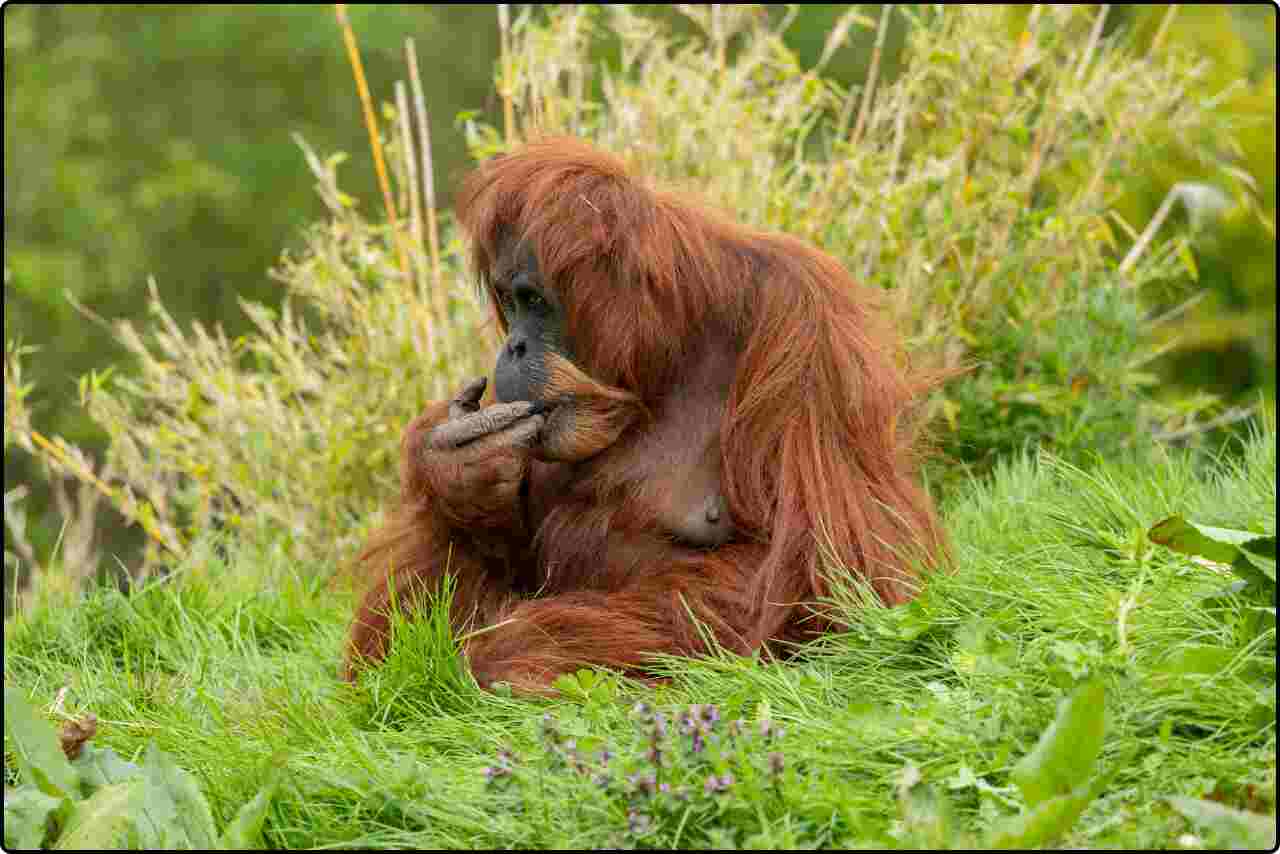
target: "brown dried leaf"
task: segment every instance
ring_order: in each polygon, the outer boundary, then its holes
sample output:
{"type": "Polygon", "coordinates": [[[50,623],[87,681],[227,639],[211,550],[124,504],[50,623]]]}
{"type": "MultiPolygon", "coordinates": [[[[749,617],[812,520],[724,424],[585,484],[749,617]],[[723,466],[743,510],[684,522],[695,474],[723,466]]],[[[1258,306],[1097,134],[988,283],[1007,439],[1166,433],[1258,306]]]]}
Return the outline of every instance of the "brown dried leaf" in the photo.
{"type": "Polygon", "coordinates": [[[59,738],[62,750],[68,759],[75,759],[80,755],[83,745],[97,733],[97,719],[95,714],[88,713],[80,719],[69,721],[64,724],[59,734],[59,738]]]}

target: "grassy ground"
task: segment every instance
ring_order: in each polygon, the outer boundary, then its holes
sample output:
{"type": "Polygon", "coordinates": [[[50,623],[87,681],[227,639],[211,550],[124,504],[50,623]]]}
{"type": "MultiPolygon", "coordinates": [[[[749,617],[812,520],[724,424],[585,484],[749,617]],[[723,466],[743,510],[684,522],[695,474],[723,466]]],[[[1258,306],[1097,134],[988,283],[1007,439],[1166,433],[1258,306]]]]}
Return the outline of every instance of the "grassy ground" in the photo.
{"type": "Polygon", "coordinates": [[[96,741],[136,760],[151,739],[197,777],[221,826],[270,778],[282,782],[263,829],[272,846],[555,847],[832,847],[984,844],[990,831],[1025,807],[1010,773],[1051,722],[1060,699],[1089,677],[1106,685],[1106,732],[1096,780],[1099,793],[1058,843],[1070,847],[1171,847],[1221,844],[1214,828],[1189,822],[1164,798],[1180,794],[1274,815],[1276,779],[1275,615],[1233,599],[1215,608],[1202,599],[1231,580],[1217,570],[1147,542],[1142,532],[1171,513],[1212,525],[1275,533],[1276,442],[1273,424],[1238,456],[1204,465],[1177,455],[1079,470],[1049,459],[1016,461],[954,501],[946,514],[955,545],[955,572],[934,577],[917,601],[899,610],[847,608],[850,627],[785,664],[731,658],[665,664],[673,680],[658,690],[585,677],[557,701],[529,701],[481,693],[469,682],[437,620],[402,627],[397,652],[356,688],[335,677],[351,596],[324,582],[330,566],[297,566],[272,547],[206,542],[175,575],[131,596],[101,591],[71,607],[45,603],[5,625],[4,679],[46,709],[66,686],[58,716],[92,710],[101,720],[96,741]],[[689,705],[707,736],[687,735],[689,705]]]}

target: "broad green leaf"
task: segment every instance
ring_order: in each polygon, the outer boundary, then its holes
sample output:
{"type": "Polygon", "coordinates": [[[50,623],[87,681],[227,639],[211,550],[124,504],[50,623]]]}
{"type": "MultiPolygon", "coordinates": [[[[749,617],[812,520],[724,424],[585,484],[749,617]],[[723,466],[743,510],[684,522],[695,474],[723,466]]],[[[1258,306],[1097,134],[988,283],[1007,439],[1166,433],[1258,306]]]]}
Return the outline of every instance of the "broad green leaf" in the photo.
{"type": "Polygon", "coordinates": [[[954,830],[949,801],[932,785],[918,782],[909,786],[905,782],[900,791],[899,802],[903,826],[911,835],[913,842],[926,849],[940,850],[957,847],[953,842],[954,830]]]}
{"type": "Polygon", "coordinates": [[[138,785],[131,807],[131,815],[135,820],[140,847],[151,848],[188,849],[210,847],[194,842],[185,825],[178,806],[169,790],[144,776],[136,784],[132,782],[125,785],[138,785]]]}
{"type": "Polygon", "coordinates": [[[266,786],[250,801],[240,808],[236,816],[219,838],[217,847],[222,849],[241,850],[258,849],[262,847],[261,828],[266,816],[268,809],[277,789],[277,783],[271,783],[266,786]]]}
{"type": "Polygon", "coordinates": [[[581,697],[582,690],[575,675],[566,673],[561,675],[554,680],[552,684],[561,694],[567,697],[581,697]]]}
{"type": "Polygon", "coordinates": [[[1149,538],[1174,550],[1229,565],[1235,574],[1246,581],[1250,587],[1265,592],[1269,590],[1274,600],[1276,586],[1276,538],[1251,532],[1212,527],[1189,522],[1180,516],[1173,516],[1152,527],[1148,533],[1149,538]]]}
{"type": "Polygon", "coordinates": [[[1151,540],[1181,553],[1198,556],[1224,564],[1232,564],[1239,552],[1240,547],[1248,545],[1251,551],[1266,555],[1269,541],[1270,554],[1274,559],[1275,549],[1275,536],[1268,537],[1251,532],[1220,528],[1190,522],[1176,514],[1158,523],[1147,532],[1151,540]]]}
{"type": "Polygon", "coordinates": [[[1090,786],[1083,785],[1068,794],[1041,801],[1032,809],[1009,819],[988,839],[986,847],[997,849],[1029,849],[1044,845],[1066,833],[1095,796],[1090,786]]]}
{"type": "Polygon", "coordinates": [[[1070,795],[1090,777],[1103,744],[1105,725],[1105,689],[1101,680],[1093,679],[1081,685],[1071,696],[1060,703],[1055,719],[1042,735],[1034,749],[1015,766],[1011,776],[1030,808],[1057,796],[1070,795]]]}
{"type": "Polygon", "coordinates": [[[1192,822],[1213,832],[1217,837],[1214,842],[1225,847],[1267,850],[1274,850],[1277,842],[1275,817],[1235,809],[1210,801],[1172,795],[1166,799],[1177,811],[1192,822]]]}
{"type": "Polygon", "coordinates": [[[1269,558],[1274,562],[1277,556],[1277,538],[1273,535],[1267,536],[1257,536],[1242,544],[1242,548],[1250,553],[1269,558]]]}
{"type": "Polygon", "coordinates": [[[6,849],[33,849],[43,847],[52,822],[60,811],[65,809],[70,813],[71,800],[66,797],[56,797],[45,794],[33,786],[24,786],[6,793],[3,805],[3,841],[6,849]]]}
{"type": "MultiPolygon", "coordinates": [[[[1258,553],[1253,550],[1254,545],[1261,542],[1256,540],[1242,546],[1240,550],[1240,557],[1232,564],[1235,569],[1235,563],[1239,563],[1241,557],[1264,575],[1274,584],[1276,580],[1276,560],[1274,555],[1268,556],[1258,553]]],[[[1272,547],[1274,551],[1274,538],[1270,538],[1272,547]]]]}
{"type": "MultiPolygon", "coordinates": [[[[193,848],[209,849],[214,843],[216,832],[210,808],[193,775],[177,766],[170,756],[152,742],[148,746],[144,761],[144,775],[151,789],[159,790],[171,801],[178,831],[193,848]]],[[[147,802],[148,811],[154,808],[162,813],[166,811],[157,791],[148,791],[147,802]]]]}
{"type": "Polygon", "coordinates": [[[583,668],[574,673],[563,674],[554,681],[553,685],[562,695],[586,702],[607,702],[612,698],[616,686],[608,672],[583,668]]]}
{"type": "Polygon", "coordinates": [[[88,795],[105,786],[127,780],[142,775],[142,769],[134,763],[124,760],[110,748],[101,748],[89,743],[82,745],[80,756],[70,762],[79,774],[82,790],[88,795]]]}
{"type": "Polygon", "coordinates": [[[88,850],[133,849],[155,846],[159,840],[144,840],[139,832],[136,806],[139,790],[146,785],[141,779],[102,787],[90,798],[77,804],[54,847],[63,850],[88,850]]]}
{"type": "Polygon", "coordinates": [[[89,850],[126,849],[208,849],[212,847],[212,833],[193,835],[164,774],[157,781],[147,767],[141,776],[104,786],[96,791],[92,797],[78,804],[55,847],[62,849],[89,850]]]}
{"type": "Polygon", "coordinates": [[[1274,604],[1276,594],[1276,544],[1275,537],[1258,537],[1244,543],[1240,546],[1238,555],[1231,565],[1232,571],[1258,590],[1270,592],[1274,604]]]}
{"type": "Polygon", "coordinates": [[[1232,563],[1230,568],[1234,574],[1244,581],[1245,585],[1242,592],[1257,591],[1275,591],[1275,582],[1268,577],[1266,573],[1259,569],[1242,552],[1232,563]]]}
{"type": "Polygon", "coordinates": [[[611,678],[605,677],[601,677],[590,691],[590,698],[601,705],[610,702],[616,694],[616,684],[611,678]]]}
{"type": "Polygon", "coordinates": [[[1159,663],[1158,670],[1163,673],[1177,675],[1215,675],[1225,669],[1235,658],[1237,651],[1217,646],[1202,644],[1189,644],[1174,649],[1159,663]]]}
{"type": "Polygon", "coordinates": [[[1232,601],[1232,597],[1236,596],[1249,587],[1248,581],[1238,580],[1230,583],[1221,589],[1209,592],[1198,597],[1197,601],[1202,607],[1211,608],[1225,607],[1232,601]]]}
{"type": "Polygon", "coordinates": [[[80,799],[79,778],[61,748],[53,724],[37,714],[19,690],[6,686],[4,690],[4,731],[11,741],[23,777],[48,796],[59,797],[67,796],[76,800],[80,799]]]}

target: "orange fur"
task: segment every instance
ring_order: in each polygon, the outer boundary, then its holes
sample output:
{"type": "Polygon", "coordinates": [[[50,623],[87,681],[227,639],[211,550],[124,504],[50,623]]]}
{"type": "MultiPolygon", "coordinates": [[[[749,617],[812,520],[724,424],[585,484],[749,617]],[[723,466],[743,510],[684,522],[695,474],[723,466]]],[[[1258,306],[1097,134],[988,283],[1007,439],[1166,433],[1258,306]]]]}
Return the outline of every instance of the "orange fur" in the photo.
{"type": "Polygon", "coordinates": [[[656,191],[628,173],[622,162],[576,139],[552,138],[484,163],[465,183],[456,207],[484,282],[512,235],[533,248],[544,283],[562,304],[575,362],[552,365],[553,393],[574,401],[573,461],[530,463],[526,523],[504,531],[459,527],[433,510],[431,490],[415,480],[411,444],[438,410],[408,430],[401,507],[364,553],[376,581],[354,622],[347,661],[383,656],[385,627],[375,612],[389,601],[386,567],[393,564],[399,594],[437,585],[450,550],[456,576],[455,622],[500,626],[471,638],[465,650],[481,683],[502,679],[526,690],[543,690],[557,674],[586,663],[639,671],[652,653],[699,654],[705,645],[689,616],[703,622],[721,644],[744,653],[776,640],[798,640],[830,626],[811,606],[830,591],[828,571],[858,574],[888,605],[904,602],[915,593],[914,566],[945,555],[945,542],[930,499],[915,481],[914,403],[933,380],[906,374],[898,340],[876,311],[876,302],[833,258],[792,237],[748,229],[677,195],[656,191]],[[687,550],[657,535],[649,506],[708,454],[719,454],[719,475],[738,537],[712,551],[687,550]],[[835,557],[838,567],[824,566],[819,553],[835,557]]]}

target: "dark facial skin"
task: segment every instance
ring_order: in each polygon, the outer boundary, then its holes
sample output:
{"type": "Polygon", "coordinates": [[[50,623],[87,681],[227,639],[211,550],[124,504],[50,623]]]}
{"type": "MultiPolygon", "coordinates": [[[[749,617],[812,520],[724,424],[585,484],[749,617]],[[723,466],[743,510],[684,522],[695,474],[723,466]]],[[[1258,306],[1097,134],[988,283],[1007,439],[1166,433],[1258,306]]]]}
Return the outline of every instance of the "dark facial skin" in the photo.
{"type": "Polygon", "coordinates": [[[563,313],[553,294],[543,287],[536,260],[529,249],[516,249],[504,255],[495,271],[493,282],[500,308],[508,328],[508,336],[500,350],[495,369],[495,395],[498,402],[539,401],[547,378],[546,359],[550,353],[568,356],[564,333],[563,313]]]}
{"type": "MultiPolygon", "coordinates": [[[[572,353],[564,332],[563,312],[554,294],[544,287],[534,253],[527,248],[511,245],[496,262],[491,281],[509,333],[499,352],[494,372],[496,405],[482,411],[478,405],[483,382],[475,383],[464,392],[449,422],[435,429],[435,439],[440,448],[463,447],[489,435],[484,441],[499,446],[526,444],[535,457],[540,456],[536,431],[546,430],[539,406],[544,403],[543,392],[548,377],[547,359],[552,353],[572,360],[572,353]]],[[[720,491],[719,470],[712,460],[676,476],[662,493],[653,498],[659,527],[678,541],[698,548],[714,548],[729,542],[734,532],[726,503],[720,491]]]]}

